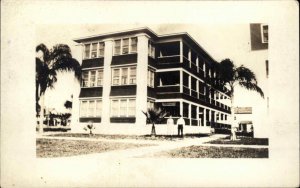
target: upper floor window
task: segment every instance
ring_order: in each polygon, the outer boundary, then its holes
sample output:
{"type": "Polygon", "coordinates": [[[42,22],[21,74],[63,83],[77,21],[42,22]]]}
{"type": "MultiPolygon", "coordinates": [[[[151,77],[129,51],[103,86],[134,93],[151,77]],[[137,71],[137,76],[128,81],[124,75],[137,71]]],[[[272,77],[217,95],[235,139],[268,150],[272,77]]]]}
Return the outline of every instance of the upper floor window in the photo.
{"type": "Polygon", "coordinates": [[[154,87],[154,71],[150,69],[148,69],[147,80],[147,85],[150,87],[154,87]]]}
{"type": "Polygon", "coordinates": [[[84,53],[84,59],[95,58],[99,57],[103,57],[104,55],[104,46],[105,46],[104,42],[94,42],[96,43],[87,44],[83,45],[85,46],[84,53]]]}
{"type": "Polygon", "coordinates": [[[128,39],[123,39],[122,52],[122,54],[128,54],[129,52],[129,39],[127,38],[128,39]]]}
{"type": "Polygon", "coordinates": [[[124,67],[122,68],[113,68],[112,71],[112,85],[131,85],[136,84],[136,67],[124,67]]]}
{"type": "Polygon", "coordinates": [[[99,55],[97,55],[101,57],[104,56],[104,51],[105,43],[104,42],[100,42],[99,45],[99,55]]]}
{"type": "Polygon", "coordinates": [[[85,44],[84,46],[85,50],[84,49],[85,54],[84,52],[84,58],[87,59],[90,57],[90,44],[85,44]]]}
{"type": "Polygon", "coordinates": [[[97,48],[98,44],[96,43],[92,43],[91,56],[91,58],[96,58],[97,56],[97,48]]]}
{"type": "Polygon", "coordinates": [[[131,52],[137,52],[137,37],[133,37],[132,39],[131,37],[131,52]]]}
{"type": "Polygon", "coordinates": [[[148,47],[148,55],[151,57],[155,58],[155,48],[152,42],[150,41],[149,40],[148,47]]]}
{"type": "Polygon", "coordinates": [[[91,87],[102,86],[103,84],[103,69],[98,69],[100,70],[84,70],[83,72],[82,83],[82,87],[91,87]]]}
{"type": "Polygon", "coordinates": [[[262,35],[261,39],[262,37],[262,43],[268,43],[268,25],[263,24],[262,26],[261,24],[261,37],[262,35]]]}
{"type": "Polygon", "coordinates": [[[137,39],[136,37],[132,37],[130,38],[118,39],[114,41],[114,55],[119,55],[123,54],[136,53],[137,51],[137,39]]]}

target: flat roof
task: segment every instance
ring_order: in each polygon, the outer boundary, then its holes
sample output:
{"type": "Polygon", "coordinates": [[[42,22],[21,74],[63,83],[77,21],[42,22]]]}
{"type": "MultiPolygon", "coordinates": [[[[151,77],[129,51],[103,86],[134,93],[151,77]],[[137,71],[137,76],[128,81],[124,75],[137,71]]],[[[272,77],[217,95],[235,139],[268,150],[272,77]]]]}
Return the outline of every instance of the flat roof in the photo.
{"type": "Polygon", "coordinates": [[[215,62],[217,62],[201,45],[186,32],[177,33],[173,33],[160,35],[156,34],[154,31],[147,27],[143,27],[141,28],[137,28],[128,30],[124,30],[115,32],[104,33],[102,34],[94,35],[83,37],[73,39],[74,41],[78,43],[85,42],[92,40],[100,40],[105,38],[116,37],[122,35],[132,34],[145,33],[155,40],[171,37],[181,37],[185,40],[196,50],[198,50],[202,52],[211,60],[215,62]]]}

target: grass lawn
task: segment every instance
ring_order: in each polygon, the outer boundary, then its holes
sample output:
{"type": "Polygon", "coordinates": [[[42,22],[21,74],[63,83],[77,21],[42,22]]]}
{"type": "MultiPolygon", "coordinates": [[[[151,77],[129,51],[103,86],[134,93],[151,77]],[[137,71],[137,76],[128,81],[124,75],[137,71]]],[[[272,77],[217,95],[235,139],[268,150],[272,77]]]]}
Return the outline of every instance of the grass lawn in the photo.
{"type": "Polygon", "coordinates": [[[225,137],[227,138],[223,138],[216,140],[214,140],[206,143],[213,144],[229,144],[246,145],[268,145],[269,143],[268,138],[258,138],[242,137],[238,137],[239,140],[235,140],[235,141],[230,140],[230,137],[225,137]]]}
{"type": "MultiPolygon", "coordinates": [[[[145,140],[161,140],[159,141],[169,140],[178,139],[177,135],[172,137],[168,135],[158,135],[155,137],[151,137],[151,135],[109,135],[99,134],[95,134],[91,137],[88,135],[90,134],[76,133],[63,133],[61,134],[56,134],[50,135],[48,136],[65,137],[77,137],[86,138],[84,137],[90,138],[94,138],[109,139],[126,139],[145,140]]],[[[186,135],[183,137],[188,138],[196,138],[208,136],[209,135],[201,134],[193,134],[189,135],[186,135]]]]}
{"type": "Polygon", "coordinates": [[[188,147],[183,147],[181,148],[168,151],[165,151],[154,154],[154,157],[159,157],[178,158],[268,158],[268,149],[266,148],[247,148],[227,147],[205,146],[190,146],[188,147]]]}
{"type": "Polygon", "coordinates": [[[48,139],[38,138],[36,141],[36,156],[42,158],[60,157],[80,155],[88,154],[93,153],[100,153],[109,151],[114,150],[119,150],[147,146],[151,146],[148,144],[142,144],[120,143],[104,142],[98,141],[100,142],[90,141],[67,140],[61,139],[62,140],[52,139],[48,139]]]}

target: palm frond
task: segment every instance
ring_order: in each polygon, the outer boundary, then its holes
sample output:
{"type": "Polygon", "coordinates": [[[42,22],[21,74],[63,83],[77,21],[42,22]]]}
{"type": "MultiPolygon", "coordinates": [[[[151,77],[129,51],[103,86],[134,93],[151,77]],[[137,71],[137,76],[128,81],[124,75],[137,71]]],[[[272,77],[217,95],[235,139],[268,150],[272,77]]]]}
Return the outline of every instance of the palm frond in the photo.
{"type": "Polygon", "coordinates": [[[233,63],[230,59],[225,59],[221,61],[218,67],[218,70],[220,74],[220,83],[221,85],[225,85],[227,83],[231,82],[234,78],[234,73],[235,67],[233,63]]]}
{"type": "Polygon", "coordinates": [[[40,44],[36,47],[36,51],[37,53],[40,49],[43,53],[43,58],[45,63],[47,63],[49,61],[50,57],[50,52],[45,44],[42,43],[40,44]]]}
{"type": "Polygon", "coordinates": [[[165,111],[159,108],[155,108],[151,109],[148,109],[147,112],[142,111],[145,115],[148,121],[152,123],[156,123],[165,117],[168,114],[165,111]]]}
{"type": "Polygon", "coordinates": [[[240,86],[245,88],[249,90],[258,92],[261,96],[263,98],[264,98],[264,94],[261,88],[255,83],[244,81],[240,81],[239,84],[240,86]]]}
{"type": "Polygon", "coordinates": [[[236,73],[238,74],[234,75],[237,77],[235,79],[241,82],[249,82],[257,84],[257,80],[255,74],[251,70],[247,68],[242,65],[243,66],[241,66],[237,68],[236,69],[236,73]]]}

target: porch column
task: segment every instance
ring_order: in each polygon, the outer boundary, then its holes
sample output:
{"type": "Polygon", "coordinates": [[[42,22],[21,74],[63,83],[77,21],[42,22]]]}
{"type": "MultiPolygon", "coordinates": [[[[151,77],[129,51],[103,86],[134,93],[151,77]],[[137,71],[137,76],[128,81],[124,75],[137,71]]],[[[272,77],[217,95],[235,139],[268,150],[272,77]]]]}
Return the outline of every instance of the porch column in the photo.
{"type": "Polygon", "coordinates": [[[180,73],[180,93],[183,93],[183,72],[181,68],[180,73]]]}
{"type": "Polygon", "coordinates": [[[196,116],[197,122],[197,126],[201,126],[201,123],[199,123],[199,106],[196,106],[196,116]]]}
{"type": "Polygon", "coordinates": [[[183,116],[183,101],[180,101],[180,115],[183,116]]]}
{"type": "Polygon", "coordinates": [[[148,42],[149,36],[145,34],[141,34],[136,37],[138,37],[137,54],[138,52],[137,59],[137,68],[136,83],[137,87],[136,94],[136,114],[135,112],[136,118],[136,125],[141,126],[146,124],[146,116],[141,112],[143,111],[147,111],[147,81],[148,61],[148,42]]]}
{"type": "Polygon", "coordinates": [[[191,97],[191,91],[192,93],[191,88],[192,90],[191,83],[191,76],[189,74],[188,78],[188,82],[189,94],[191,97]]]}
{"type": "Polygon", "coordinates": [[[203,111],[203,126],[206,126],[206,108],[204,108],[203,111]]]}
{"type": "Polygon", "coordinates": [[[181,39],[180,42],[180,63],[183,63],[183,43],[181,39]]]}
{"type": "Polygon", "coordinates": [[[111,81],[111,70],[110,65],[112,60],[113,50],[113,40],[111,39],[107,39],[103,42],[105,42],[104,57],[103,84],[102,103],[102,107],[101,124],[107,126],[110,124],[110,99],[111,81]]]}
{"type": "Polygon", "coordinates": [[[188,103],[189,107],[188,105],[188,109],[189,115],[188,113],[189,123],[190,121],[189,125],[191,126],[192,121],[191,120],[192,116],[191,115],[191,105],[192,104],[188,103]]]}

